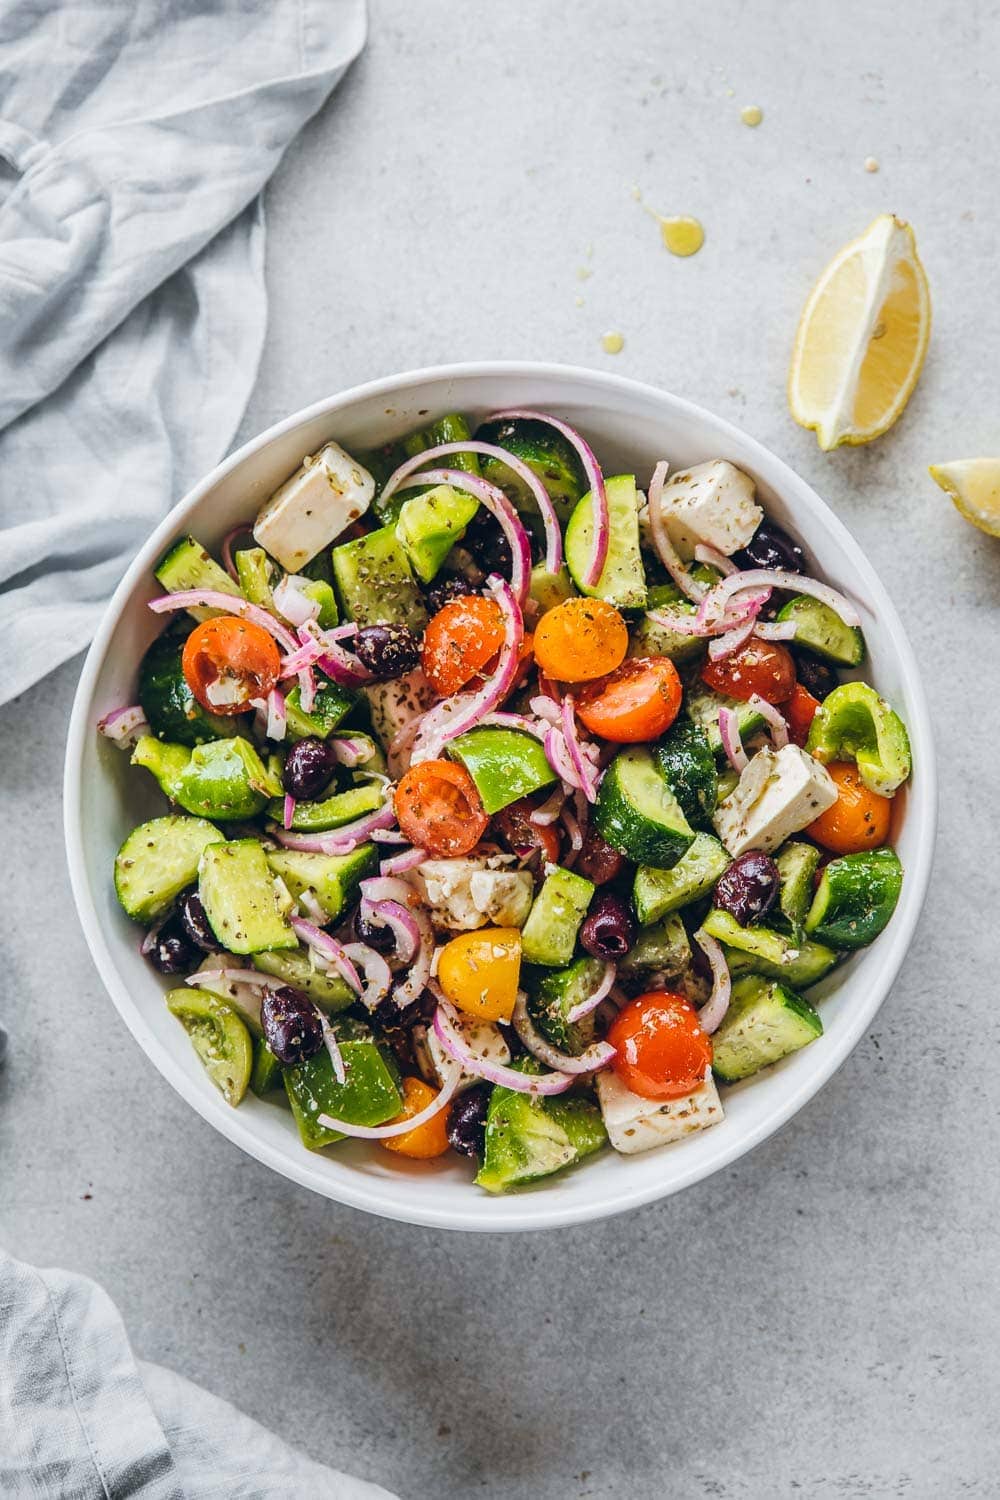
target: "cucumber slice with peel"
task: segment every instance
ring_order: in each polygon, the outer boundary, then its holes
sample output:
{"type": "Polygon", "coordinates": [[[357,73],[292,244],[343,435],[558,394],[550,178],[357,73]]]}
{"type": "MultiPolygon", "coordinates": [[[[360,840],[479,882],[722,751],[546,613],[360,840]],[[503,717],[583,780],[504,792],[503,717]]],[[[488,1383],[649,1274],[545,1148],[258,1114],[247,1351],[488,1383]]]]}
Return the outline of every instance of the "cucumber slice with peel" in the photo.
{"type": "Polygon", "coordinates": [[[729,1010],[713,1037],[713,1070],[719,1079],[734,1082],[752,1075],[806,1045],[821,1035],[824,1029],[819,1015],[808,1001],[780,983],[755,975],[749,975],[734,982],[729,1010]]]}
{"type": "Polygon", "coordinates": [[[218,941],[227,951],[237,954],[251,954],[262,951],[298,947],[298,940],[283,911],[262,843],[254,839],[242,839],[209,846],[204,850],[199,867],[199,894],[209,923],[218,941]]]}
{"type": "Polygon", "coordinates": [[[695,835],[647,747],[634,746],[620,752],[608,768],[601,782],[593,816],[598,831],[606,841],[636,863],[652,865],[660,869],[671,869],[682,859],[694,841],[695,835]]]}
{"type": "MultiPolygon", "coordinates": [[[[204,589],[231,595],[240,599],[244,598],[239,587],[228,574],[193,537],[187,535],[174,544],[163,557],[154,572],[157,579],[168,593],[174,593],[197,589],[204,589]]],[[[197,606],[189,609],[187,613],[200,621],[226,612],[211,607],[197,606]]]]}
{"type": "Polygon", "coordinates": [[[633,890],[633,898],[640,924],[646,926],[659,922],[662,918],[709,894],[729,864],[729,856],[720,841],[710,834],[699,832],[681,859],[672,869],[666,870],[641,864],[636,872],[633,890]]]}
{"type": "Polygon", "coordinates": [[[834,947],[852,950],[869,944],[883,931],[893,914],[902,886],[903,870],[895,851],[887,847],[842,856],[833,860],[825,867],[805,923],[806,931],[834,947]]]}
{"type": "Polygon", "coordinates": [[[253,1046],[248,1028],[232,1008],[208,992],[190,986],[169,991],[166,998],[171,1013],[182,1023],[205,1070],[228,1104],[235,1107],[244,1097],[249,1084],[253,1065],[253,1046]]]}
{"type": "Polygon", "coordinates": [[[825,660],[847,667],[858,666],[865,656],[865,643],[861,629],[847,625],[830,605],[810,596],[796,596],[782,607],[776,617],[779,622],[794,622],[796,626],[795,644],[808,649],[825,660]]]}
{"type": "Polygon", "coordinates": [[[580,592],[591,597],[599,597],[620,608],[644,608],[647,596],[645,576],[640,549],[638,519],[638,499],[634,475],[619,475],[605,480],[610,530],[608,551],[602,574],[595,585],[586,585],[583,581],[591,554],[593,533],[593,500],[589,491],[580,501],[574,510],[566,529],[565,538],[566,565],[580,592]]]}
{"type": "Polygon", "coordinates": [[[122,845],[115,859],[114,878],[116,894],[126,913],[136,921],[149,923],[167,911],[182,891],[197,880],[199,861],[203,851],[210,844],[224,842],[224,835],[211,823],[203,819],[176,815],[154,819],[135,828],[122,845]]]}

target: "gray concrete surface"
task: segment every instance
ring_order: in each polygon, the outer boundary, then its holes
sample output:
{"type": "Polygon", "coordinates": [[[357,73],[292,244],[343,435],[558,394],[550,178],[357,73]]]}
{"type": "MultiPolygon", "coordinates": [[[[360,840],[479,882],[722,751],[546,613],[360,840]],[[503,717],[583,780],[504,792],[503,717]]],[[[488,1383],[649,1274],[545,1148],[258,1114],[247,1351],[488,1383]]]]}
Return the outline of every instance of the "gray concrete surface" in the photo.
{"type": "Polygon", "coordinates": [[[997,450],[1000,301],[996,295],[999,10],[990,3],[693,4],[373,0],[369,51],[290,154],[269,195],[271,334],[244,435],[332,389],[395,369],[454,358],[531,356],[604,366],[660,383],[735,419],[802,470],[864,542],[898,604],[924,665],[939,734],[943,791],[937,871],[917,942],[875,1028],[825,1091],[780,1135],[716,1179],[626,1219],[539,1237],[460,1238],[380,1222],[306,1194],[239,1154],[186,1108],[139,1053],[108,1002],[79,934],[63,865],[58,780],[77,661],[0,715],[5,871],[2,1007],[13,1041],[0,1087],[2,1237],[18,1255],[92,1272],[118,1297],[138,1350],[214,1388],[318,1456],[378,1480],[411,1500],[463,1497],[940,1497],[997,1495],[999,1487],[997,1269],[997,869],[994,813],[999,545],[965,527],[925,475],[929,460],[997,450]],[[824,457],[788,417],[783,392],[788,352],[802,298],[831,251],[885,208],[913,218],[933,288],[936,330],[920,391],[895,431],[872,448],[824,457]],[[656,209],[700,215],[708,241],[694,261],[672,260],[629,192],[635,182],[656,209]],[[625,333],[625,351],[611,361],[598,342],[609,327],[625,333]],[[746,102],[766,111],[756,132],[739,123],[746,102]]]}

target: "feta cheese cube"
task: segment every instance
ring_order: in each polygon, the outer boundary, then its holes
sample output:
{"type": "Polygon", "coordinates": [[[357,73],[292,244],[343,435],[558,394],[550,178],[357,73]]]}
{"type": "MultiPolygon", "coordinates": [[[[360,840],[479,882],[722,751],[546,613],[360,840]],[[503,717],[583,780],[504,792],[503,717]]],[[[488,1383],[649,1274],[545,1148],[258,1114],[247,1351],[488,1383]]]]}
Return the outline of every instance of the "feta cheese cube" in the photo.
{"type": "Polygon", "coordinates": [[[520,927],[526,919],[532,903],[533,879],[528,871],[504,868],[492,857],[488,859],[458,858],[425,860],[413,873],[413,880],[421,894],[435,924],[449,930],[472,930],[489,924],[520,927]]]}
{"type": "MultiPolygon", "coordinates": [[[[495,1063],[506,1064],[511,1060],[510,1050],[496,1025],[490,1022],[478,1022],[462,1015],[458,1021],[466,1043],[477,1058],[495,1063]]],[[[441,1044],[432,1027],[428,1027],[426,1035],[427,1050],[439,1082],[443,1084],[457,1065],[441,1044]]],[[[477,1076],[462,1070],[459,1089],[463,1089],[478,1081],[477,1076]]]]}
{"type": "MultiPolygon", "coordinates": [[[[387,752],[394,739],[405,727],[429,708],[437,696],[418,667],[401,678],[367,685],[363,690],[369,704],[374,734],[387,752]]],[[[389,770],[393,776],[399,777],[409,765],[409,757],[390,757],[389,770]]]]}
{"type": "Polygon", "coordinates": [[[631,1092],[611,1069],[597,1074],[596,1087],[601,1111],[611,1144],[621,1154],[634,1154],[677,1140],[722,1121],[724,1113],[710,1067],[702,1084],[689,1095],[669,1100],[648,1099],[631,1092]]]}
{"type": "Polygon", "coordinates": [[[728,556],[747,545],[763,518],[763,509],[754,501],[755,487],[753,479],[728,461],[715,460],[680,471],[669,478],[662,491],[661,508],[669,537],[683,558],[692,559],[696,544],[708,545],[728,556]]]}
{"type": "Polygon", "coordinates": [[[728,852],[735,857],[751,848],[772,852],[793,834],[803,829],[837,800],[837,789],[826,768],[800,747],[789,743],[778,752],[766,747],[757,751],[744,769],[733,792],[718,805],[713,820],[716,830],[728,852]]]}
{"type": "Polygon", "coordinates": [[[300,469],[276,491],[259,512],[253,530],[254,539],[289,572],[296,573],[366,511],[374,494],[373,476],[334,442],[330,442],[316,456],[307,458],[300,469]]]}

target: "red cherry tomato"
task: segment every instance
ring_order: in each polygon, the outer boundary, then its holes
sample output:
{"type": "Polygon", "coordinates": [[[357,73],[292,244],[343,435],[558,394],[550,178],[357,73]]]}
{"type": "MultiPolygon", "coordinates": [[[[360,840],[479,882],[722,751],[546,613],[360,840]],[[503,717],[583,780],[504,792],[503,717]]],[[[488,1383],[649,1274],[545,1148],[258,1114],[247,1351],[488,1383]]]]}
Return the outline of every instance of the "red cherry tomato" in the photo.
{"type": "Polygon", "coordinates": [[[422,648],[422,665],[424,673],[439,695],[445,698],[460,690],[495,657],[504,639],[503,615],[495,601],[484,596],[470,595],[449,602],[432,617],[425,631],[422,648]]]}
{"type": "Polygon", "coordinates": [[[801,747],[805,746],[812,720],[821,705],[819,701],[805,688],[797,682],[790,697],[783,705],[783,712],[789,727],[789,734],[792,742],[801,747]]]}
{"type": "Polygon", "coordinates": [[[607,676],[582,688],[576,703],[578,717],[590,732],[614,743],[641,743],[657,738],[672,724],[680,708],[683,690],[677,671],[672,661],[664,656],[628,659],[607,676]]]}
{"type": "Polygon", "coordinates": [[[438,856],[464,855],[475,847],[489,823],[473,780],[464,767],[448,761],[432,760],[418,764],[405,773],[395,789],[394,805],[400,827],[412,843],[438,856]]]}
{"type": "Polygon", "coordinates": [[[688,1095],[701,1083],[712,1060],[712,1042],[700,1025],[696,1010],[683,995],[667,991],[654,991],[638,996],[622,1009],[608,1032],[608,1040],[617,1050],[612,1066],[622,1082],[634,1093],[649,1099],[668,1099],[688,1095]]]}
{"type": "Polygon", "coordinates": [[[755,695],[772,704],[784,703],[793,692],[796,681],[794,661],[789,652],[780,644],[752,638],[746,645],[717,662],[708,661],[702,671],[702,680],[713,690],[745,702],[755,695]]]}
{"type": "Polygon", "coordinates": [[[188,637],[182,655],[182,670],[187,683],[198,702],[209,711],[221,715],[234,715],[245,711],[253,698],[266,697],[278,681],[280,670],[280,653],[274,638],[260,626],[235,616],[222,616],[209,619],[196,626],[188,637]]]}
{"type": "Polygon", "coordinates": [[[560,838],[556,827],[552,824],[540,826],[530,822],[530,814],[534,811],[536,804],[527,798],[522,798],[502,809],[494,815],[495,824],[513,852],[522,857],[532,854],[536,849],[541,849],[545,860],[553,863],[558,862],[560,851],[560,838]]]}

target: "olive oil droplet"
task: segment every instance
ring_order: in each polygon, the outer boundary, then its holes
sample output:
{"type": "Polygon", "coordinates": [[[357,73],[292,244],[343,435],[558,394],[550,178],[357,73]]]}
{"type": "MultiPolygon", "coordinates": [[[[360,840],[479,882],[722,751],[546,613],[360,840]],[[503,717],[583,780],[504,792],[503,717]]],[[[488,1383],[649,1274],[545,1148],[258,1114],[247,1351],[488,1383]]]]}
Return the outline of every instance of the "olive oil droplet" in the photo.
{"type": "Polygon", "coordinates": [[[601,342],[605,352],[612,355],[620,353],[624,346],[624,337],[619,331],[609,331],[603,335],[601,342]]]}
{"type": "Polygon", "coordinates": [[[875,173],[879,171],[879,161],[875,158],[869,155],[864,162],[864,168],[867,173],[875,173]]]}
{"type": "Polygon", "coordinates": [[[675,256],[686,257],[693,255],[701,249],[705,238],[704,230],[699,220],[689,216],[669,217],[659,218],[662,241],[666,249],[675,256]]]}
{"type": "Polygon", "coordinates": [[[749,127],[756,127],[763,121],[763,111],[759,105],[746,105],[741,111],[741,119],[744,124],[749,127]]]}

